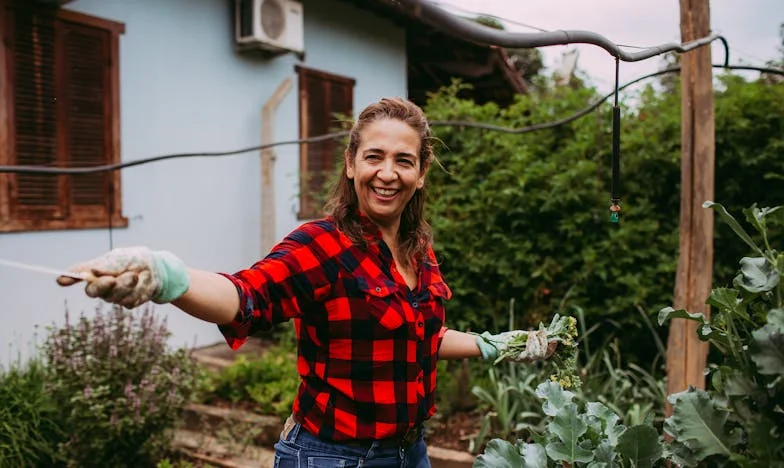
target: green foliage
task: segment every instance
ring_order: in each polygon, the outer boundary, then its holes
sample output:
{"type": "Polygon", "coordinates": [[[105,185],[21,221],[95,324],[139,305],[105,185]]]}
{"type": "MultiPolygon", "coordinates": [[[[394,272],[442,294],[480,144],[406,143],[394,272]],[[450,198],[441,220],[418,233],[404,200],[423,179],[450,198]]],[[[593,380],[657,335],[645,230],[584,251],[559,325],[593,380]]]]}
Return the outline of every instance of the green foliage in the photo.
{"type": "MultiPolygon", "coordinates": [[[[635,310],[657,310],[671,302],[677,259],[680,194],[680,93],[657,93],[650,87],[639,93],[637,108],[623,107],[621,192],[623,209],[620,225],[609,223],[611,116],[609,104],[602,105],[597,112],[562,127],[525,134],[512,134],[457,127],[435,127],[435,136],[444,143],[439,158],[445,169],[433,168],[429,174],[429,217],[435,233],[435,248],[454,295],[449,308],[449,321],[458,329],[491,330],[504,314],[507,298],[514,297],[526,312],[517,325],[520,329],[547,320],[570,290],[572,305],[582,307],[588,324],[604,324],[591,339],[600,344],[616,330],[623,330],[621,350],[641,362],[649,362],[656,353],[635,310]]],[[[748,81],[726,74],[716,93],[716,194],[731,207],[749,206],[753,201],[769,206],[784,197],[784,158],[780,157],[784,142],[784,87],[748,81]]],[[[512,127],[548,122],[573,114],[598,98],[594,90],[562,88],[519,97],[513,105],[503,109],[492,103],[480,105],[458,97],[464,85],[455,84],[432,96],[425,108],[431,120],[467,120],[512,127]]],[[[734,269],[736,259],[746,254],[745,248],[732,245],[715,253],[717,277],[727,277],[734,269]]],[[[716,240],[723,245],[730,231],[718,225],[716,240]]]]}
{"type": "MultiPolygon", "coordinates": [[[[594,401],[618,415],[620,422],[626,426],[641,425],[650,420],[659,421],[664,420],[664,406],[666,402],[665,382],[650,372],[622,359],[617,343],[613,341],[592,352],[583,340],[579,345],[579,351],[583,356],[584,365],[579,369],[584,381],[579,389],[570,389],[575,399],[595,409],[594,401]]],[[[488,369],[489,380],[476,382],[472,391],[477,397],[484,414],[479,433],[471,441],[469,451],[478,452],[489,436],[513,441],[517,439],[527,440],[531,436],[546,431],[547,421],[537,401],[536,387],[540,382],[551,381],[552,367],[545,363],[522,365],[509,363],[488,369]]],[[[550,405],[558,403],[557,394],[552,396],[553,402],[545,401],[545,414],[549,411],[550,405]]],[[[590,333],[582,332],[583,337],[590,333]]]]}
{"type": "Polygon", "coordinates": [[[131,467],[152,465],[168,450],[171,434],[180,410],[189,400],[197,385],[198,370],[184,349],[170,351],[167,347],[168,332],[165,322],[156,317],[151,309],[129,311],[114,306],[107,313],[98,309],[93,317],[82,316],[73,324],[66,313],[65,326],[53,328],[43,345],[47,374],[46,390],[59,410],[57,421],[65,431],[65,438],[59,447],[69,466],[89,467],[96,466],[131,467]]]}
{"type": "Polygon", "coordinates": [[[33,359],[24,364],[18,363],[6,370],[0,372],[0,466],[10,466],[23,468],[52,465],[58,459],[57,442],[61,437],[62,432],[56,421],[57,408],[45,390],[47,375],[46,369],[39,360],[33,359]]]}
{"type": "Polygon", "coordinates": [[[784,270],[784,254],[772,246],[771,239],[776,238],[769,228],[784,226],[784,211],[780,208],[760,208],[755,205],[743,211],[747,222],[757,231],[755,235],[749,234],[724,206],[707,201],[705,206],[715,210],[755,256],[741,258],[739,272],[732,281],[733,288],[714,288],[707,302],[713,309],[709,320],[703,313],[665,308],[660,311],[659,320],[661,324],[676,317],[698,322],[697,332],[700,339],[709,342],[719,353],[717,361],[710,364],[712,391],[708,392],[692,389],[670,396],[674,414],[665,421],[665,431],[674,438],[668,449],[672,459],[683,466],[695,466],[703,460],[730,461],[739,466],[770,466],[784,459],[784,444],[781,440],[784,424],[781,403],[784,397],[784,288],[781,283],[781,275],[784,270]]]}
{"type": "Polygon", "coordinates": [[[297,394],[300,379],[296,367],[296,356],[289,347],[277,345],[268,349],[258,358],[250,359],[241,354],[231,365],[215,376],[211,384],[212,392],[207,397],[208,402],[215,397],[233,402],[253,402],[256,406],[256,410],[263,414],[274,414],[284,419],[291,414],[292,405],[297,394]]]}
{"type": "Polygon", "coordinates": [[[547,432],[534,437],[533,444],[519,439],[515,445],[505,440],[495,439],[489,443],[485,452],[477,458],[474,467],[540,467],[568,465],[574,467],[602,467],[623,466],[650,467],[663,456],[657,431],[647,423],[629,428],[620,423],[620,417],[607,407],[597,402],[590,402],[583,406],[576,401],[574,393],[565,390],[556,382],[545,382],[536,387],[536,396],[542,400],[542,410],[548,419],[547,432]]]}

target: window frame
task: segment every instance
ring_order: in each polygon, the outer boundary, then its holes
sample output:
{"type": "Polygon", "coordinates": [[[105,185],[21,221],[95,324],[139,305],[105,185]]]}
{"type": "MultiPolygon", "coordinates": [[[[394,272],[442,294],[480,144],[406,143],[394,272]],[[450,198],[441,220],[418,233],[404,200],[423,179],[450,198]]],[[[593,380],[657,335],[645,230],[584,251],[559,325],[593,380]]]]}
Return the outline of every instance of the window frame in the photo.
{"type": "MultiPolygon", "coordinates": [[[[121,179],[119,171],[113,171],[109,177],[109,191],[106,200],[108,215],[104,212],[100,217],[92,210],[77,206],[70,201],[62,202],[69,212],[60,218],[36,218],[16,215],[14,198],[16,178],[14,173],[0,173],[0,233],[101,228],[120,228],[128,226],[128,219],[122,215],[122,200],[121,179]]],[[[125,25],[119,22],[60,8],[52,8],[55,20],[103,30],[108,33],[109,64],[107,84],[103,105],[109,106],[107,127],[107,147],[111,153],[105,156],[105,164],[120,163],[120,117],[119,36],[125,33],[125,25]]],[[[14,7],[11,0],[0,0],[0,23],[3,27],[2,38],[0,42],[0,97],[3,101],[0,105],[0,165],[16,165],[18,160],[15,151],[16,124],[14,114],[14,56],[8,44],[14,28],[4,27],[9,24],[9,14],[14,7]]],[[[48,7],[28,4],[18,8],[39,9],[48,7]]],[[[65,191],[60,189],[60,198],[65,191]]],[[[63,84],[56,80],[55,85],[63,84]]],[[[70,176],[57,176],[64,179],[70,176]]],[[[57,183],[64,186],[62,180],[57,183]]]]}
{"type": "MultiPolygon", "coordinates": [[[[314,79],[323,82],[335,83],[349,87],[349,106],[353,118],[354,109],[354,94],[356,83],[356,79],[302,66],[296,64],[295,69],[298,75],[299,135],[302,139],[316,135],[309,135],[309,115],[308,108],[311,97],[308,92],[308,81],[314,79]]],[[[321,207],[316,205],[316,200],[309,196],[308,185],[308,144],[303,142],[300,146],[299,159],[299,209],[297,215],[297,220],[306,220],[320,217],[319,212],[321,207]]],[[[331,121],[331,116],[323,116],[331,121]]]]}

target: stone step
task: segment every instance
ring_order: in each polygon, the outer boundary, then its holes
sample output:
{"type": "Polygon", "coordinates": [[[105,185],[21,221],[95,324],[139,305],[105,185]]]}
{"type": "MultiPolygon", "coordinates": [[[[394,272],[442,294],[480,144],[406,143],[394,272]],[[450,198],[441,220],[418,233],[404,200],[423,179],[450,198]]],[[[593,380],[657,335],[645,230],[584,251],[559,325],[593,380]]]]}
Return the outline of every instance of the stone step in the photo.
{"type": "Polygon", "coordinates": [[[231,350],[225,342],[219,342],[193,349],[190,353],[195,360],[206,368],[214,372],[219,372],[232,364],[239,356],[243,355],[251,359],[259,356],[270,346],[271,342],[262,340],[257,338],[250,338],[239,350],[235,351],[231,350]]]}
{"type": "Polygon", "coordinates": [[[475,460],[475,456],[467,452],[460,451],[438,447],[428,445],[428,455],[431,462],[432,468],[471,468],[475,460]]]}
{"type": "Polygon", "coordinates": [[[274,466],[274,451],[272,450],[252,445],[239,444],[216,437],[206,435],[200,432],[181,430],[174,431],[174,449],[195,461],[201,461],[220,468],[249,468],[270,467],[274,466]]]}
{"type": "Polygon", "coordinates": [[[242,438],[262,447],[270,447],[278,440],[283,423],[279,417],[266,415],[261,415],[251,412],[233,408],[224,408],[193,403],[187,405],[184,409],[181,419],[184,425],[185,429],[210,434],[230,434],[237,438],[242,438]]]}

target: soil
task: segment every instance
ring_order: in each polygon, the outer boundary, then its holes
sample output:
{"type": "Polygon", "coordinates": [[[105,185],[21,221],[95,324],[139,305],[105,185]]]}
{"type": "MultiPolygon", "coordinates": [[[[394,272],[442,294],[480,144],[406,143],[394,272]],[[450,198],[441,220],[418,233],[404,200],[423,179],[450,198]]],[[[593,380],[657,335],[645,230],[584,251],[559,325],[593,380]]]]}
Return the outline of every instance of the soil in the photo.
{"type": "Polygon", "coordinates": [[[479,431],[481,425],[482,415],[475,411],[470,412],[456,412],[445,418],[437,415],[426,423],[426,441],[428,445],[455,450],[464,451],[469,451],[470,441],[479,431]]]}

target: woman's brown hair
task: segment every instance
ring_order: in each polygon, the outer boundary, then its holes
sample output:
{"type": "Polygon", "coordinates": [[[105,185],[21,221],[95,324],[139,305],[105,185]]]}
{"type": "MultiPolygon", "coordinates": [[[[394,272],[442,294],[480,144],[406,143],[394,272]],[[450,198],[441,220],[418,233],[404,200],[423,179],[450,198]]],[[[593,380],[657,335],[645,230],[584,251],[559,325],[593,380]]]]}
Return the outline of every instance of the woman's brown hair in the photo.
{"type": "MultiPolygon", "coordinates": [[[[358,244],[364,244],[362,228],[358,206],[358,198],[352,180],[348,178],[345,165],[347,159],[354,160],[357,154],[362,130],[369,124],[381,120],[399,120],[409,125],[420,137],[419,159],[421,172],[425,173],[434,157],[431,144],[431,134],[429,124],[422,109],[410,101],[400,98],[385,98],[368,106],[359,115],[350,132],[341,173],[333,189],[332,194],[326,206],[327,214],[333,217],[338,228],[354,242],[358,244]]],[[[412,261],[420,261],[427,258],[427,251],[432,239],[432,230],[424,218],[425,194],[425,186],[415,192],[402,212],[399,230],[399,259],[404,267],[410,265],[412,261]]]]}

